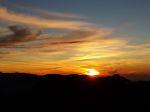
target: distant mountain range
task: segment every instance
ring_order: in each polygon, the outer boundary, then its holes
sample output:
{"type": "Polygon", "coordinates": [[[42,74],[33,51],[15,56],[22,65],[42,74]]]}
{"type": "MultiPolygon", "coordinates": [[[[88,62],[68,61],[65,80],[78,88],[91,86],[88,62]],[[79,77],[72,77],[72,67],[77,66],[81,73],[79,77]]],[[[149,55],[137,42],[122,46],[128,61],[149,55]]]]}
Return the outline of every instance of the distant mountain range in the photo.
{"type": "Polygon", "coordinates": [[[33,74],[19,73],[0,73],[0,110],[3,109],[6,111],[8,110],[31,111],[39,111],[45,112],[50,111],[63,111],[74,112],[72,111],[78,112],[87,110],[92,112],[103,111],[113,111],[115,110],[120,111],[124,110],[129,111],[141,110],[141,112],[145,112],[144,109],[149,109],[150,93],[150,81],[140,81],[134,82],[127,79],[117,74],[110,76],[101,78],[99,77],[91,77],[84,75],[78,75],[74,74],[65,76],[66,75],[52,74],[41,76],[37,76],[33,74]]]}

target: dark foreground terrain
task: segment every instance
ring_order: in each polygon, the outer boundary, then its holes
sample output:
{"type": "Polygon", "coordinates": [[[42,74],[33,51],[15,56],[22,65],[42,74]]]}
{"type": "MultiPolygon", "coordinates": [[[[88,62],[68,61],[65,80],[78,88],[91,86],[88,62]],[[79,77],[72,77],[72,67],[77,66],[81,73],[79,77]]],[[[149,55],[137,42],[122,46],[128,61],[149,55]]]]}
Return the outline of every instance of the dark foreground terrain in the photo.
{"type": "Polygon", "coordinates": [[[14,110],[30,112],[29,111],[53,112],[58,111],[63,112],[61,111],[74,112],[83,112],[87,111],[96,112],[104,112],[108,111],[111,112],[115,110],[120,112],[124,111],[129,112],[131,111],[134,112],[138,110],[142,112],[146,112],[150,110],[150,82],[133,82],[126,79],[118,75],[115,75],[103,78],[94,78],[86,76],[72,75],[67,76],[59,75],[55,75],[37,76],[30,74],[24,74],[18,73],[12,74],[0,73],[0,112],[5,112],[8,110],[10,112],[14,110]]]}

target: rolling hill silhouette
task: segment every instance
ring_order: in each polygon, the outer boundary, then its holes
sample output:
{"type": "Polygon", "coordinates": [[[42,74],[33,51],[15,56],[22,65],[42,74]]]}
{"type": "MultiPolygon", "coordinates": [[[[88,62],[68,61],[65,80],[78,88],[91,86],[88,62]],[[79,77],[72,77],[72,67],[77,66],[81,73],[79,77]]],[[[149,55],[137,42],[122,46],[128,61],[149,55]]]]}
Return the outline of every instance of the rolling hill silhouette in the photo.
{"type": "Polygon", "coordinates": [[[57,74],[53,74],[42,76],[37,76],[33,74],[17,73],[0,73],[0,110],[4,109],[5,111],[9,110],[30,111],[40,111],[44,112],[51,111],[66,111],[70,112],[75,111],[75,112],[79,111],[86,111],[86,110],[94,112],[95,111],[114,111],[112,110],[120,111],[124,110],[128,111],[132,111],[139,110],[145,112],[149,108],[150,94],[150,82],[147,81],[143,82],[133,82],[123,77],[116,74],[115,75],[102,78],[90,78],[89,76],[79,75],[70,75],[66,76],[57,74]]]}

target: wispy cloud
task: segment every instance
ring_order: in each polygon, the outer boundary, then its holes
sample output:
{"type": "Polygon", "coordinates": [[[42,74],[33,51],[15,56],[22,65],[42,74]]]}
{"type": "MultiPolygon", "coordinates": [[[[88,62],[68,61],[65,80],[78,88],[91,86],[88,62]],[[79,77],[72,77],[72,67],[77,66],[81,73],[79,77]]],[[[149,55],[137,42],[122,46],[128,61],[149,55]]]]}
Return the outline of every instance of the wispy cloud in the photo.
{"type": "Polygon", "coordinates": [[[22,14],[11,11],[4,7],[0,7],[0,19],[9,21],[19,23],[30,25],[36,26],[44,28],[49,28],[64,29],[78,29],[83,27],[87,27],[88,23],[86,23],[79,21],[67,20],[69,21],[61,20],[46,19],[44,18],[38,17],[25,14],[22,14]]]}
{"type": "Polygon", "coordinates": [[[132,49],[133,47],[133,49],[142,50],[150,50],[150,44],[142,44],[138,45],[131,45],[128,47],[132,49]]]}
{"type": "Polygon", "coordinates": [[[69,13],[65,13],[61,12],[60,14],[60,12],[56,12],[44,10],[39,8],[37,8],[34,6],[25,5],[25,7],[23,7],[24,5],[21,7],[17,5],[17,7],[23,8],[23,9],[32,11],[33,12],[36,14],[43,16],[47,18],[54,19],[68,19],[79,20],[83,20],[87,18],[80,15],[69,13]],[[26,8],[27,6],[28,8],[29,9],[26,8]]]}
{"type": "Polygon", "coordinates": [[[1,2],[7,5],[11,5],[9,6],[17,8],[23,10],[24,10],[28,12],[32,12],[33,14],[47,18],[54,19],[66,19],[79,20],[86,19],[86,17],[76,14],[63,12],[57,12],[45,10],[35,6],[35,5],[30,4],[26,3],[25,5],[25,3],[21,3],[21,0],[19,3],[15,3],[12,1],[4,0],[6,1],[1,2]]]}

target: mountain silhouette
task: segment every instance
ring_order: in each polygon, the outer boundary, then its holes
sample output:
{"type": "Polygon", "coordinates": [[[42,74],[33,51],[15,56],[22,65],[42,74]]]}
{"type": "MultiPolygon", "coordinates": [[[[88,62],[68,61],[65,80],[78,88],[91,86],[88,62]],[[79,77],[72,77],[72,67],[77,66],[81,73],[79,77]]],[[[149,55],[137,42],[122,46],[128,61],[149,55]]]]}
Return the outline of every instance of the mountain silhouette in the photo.
{"type": "Polygon", "coordinates": [[[37,76],[33,74],[19,73],[0,73],[0,110],[4,109],[5,111],[9,110],[28,111],[39,111],[43,112],[52,111],[52,112],[59,111],[66,111],[70,112],[75,111],[75,112],[79,111],[93,111],[91,112],[100,111],[123,111],[121,110],[132,111],[141,110],[142,112],[146,109],[149,109],[149,105],[148,101],[150,100],[150,81],[140,82],[134,82],[127,79],[123,77],[118,74],[115,74],[111,76],[105,77],[96,77],[92,78],[88,76],[84,75],[79,75],[75,74],[64,76],[66,75],[52,74],[48,74],[44,76],[37,76]]]}

